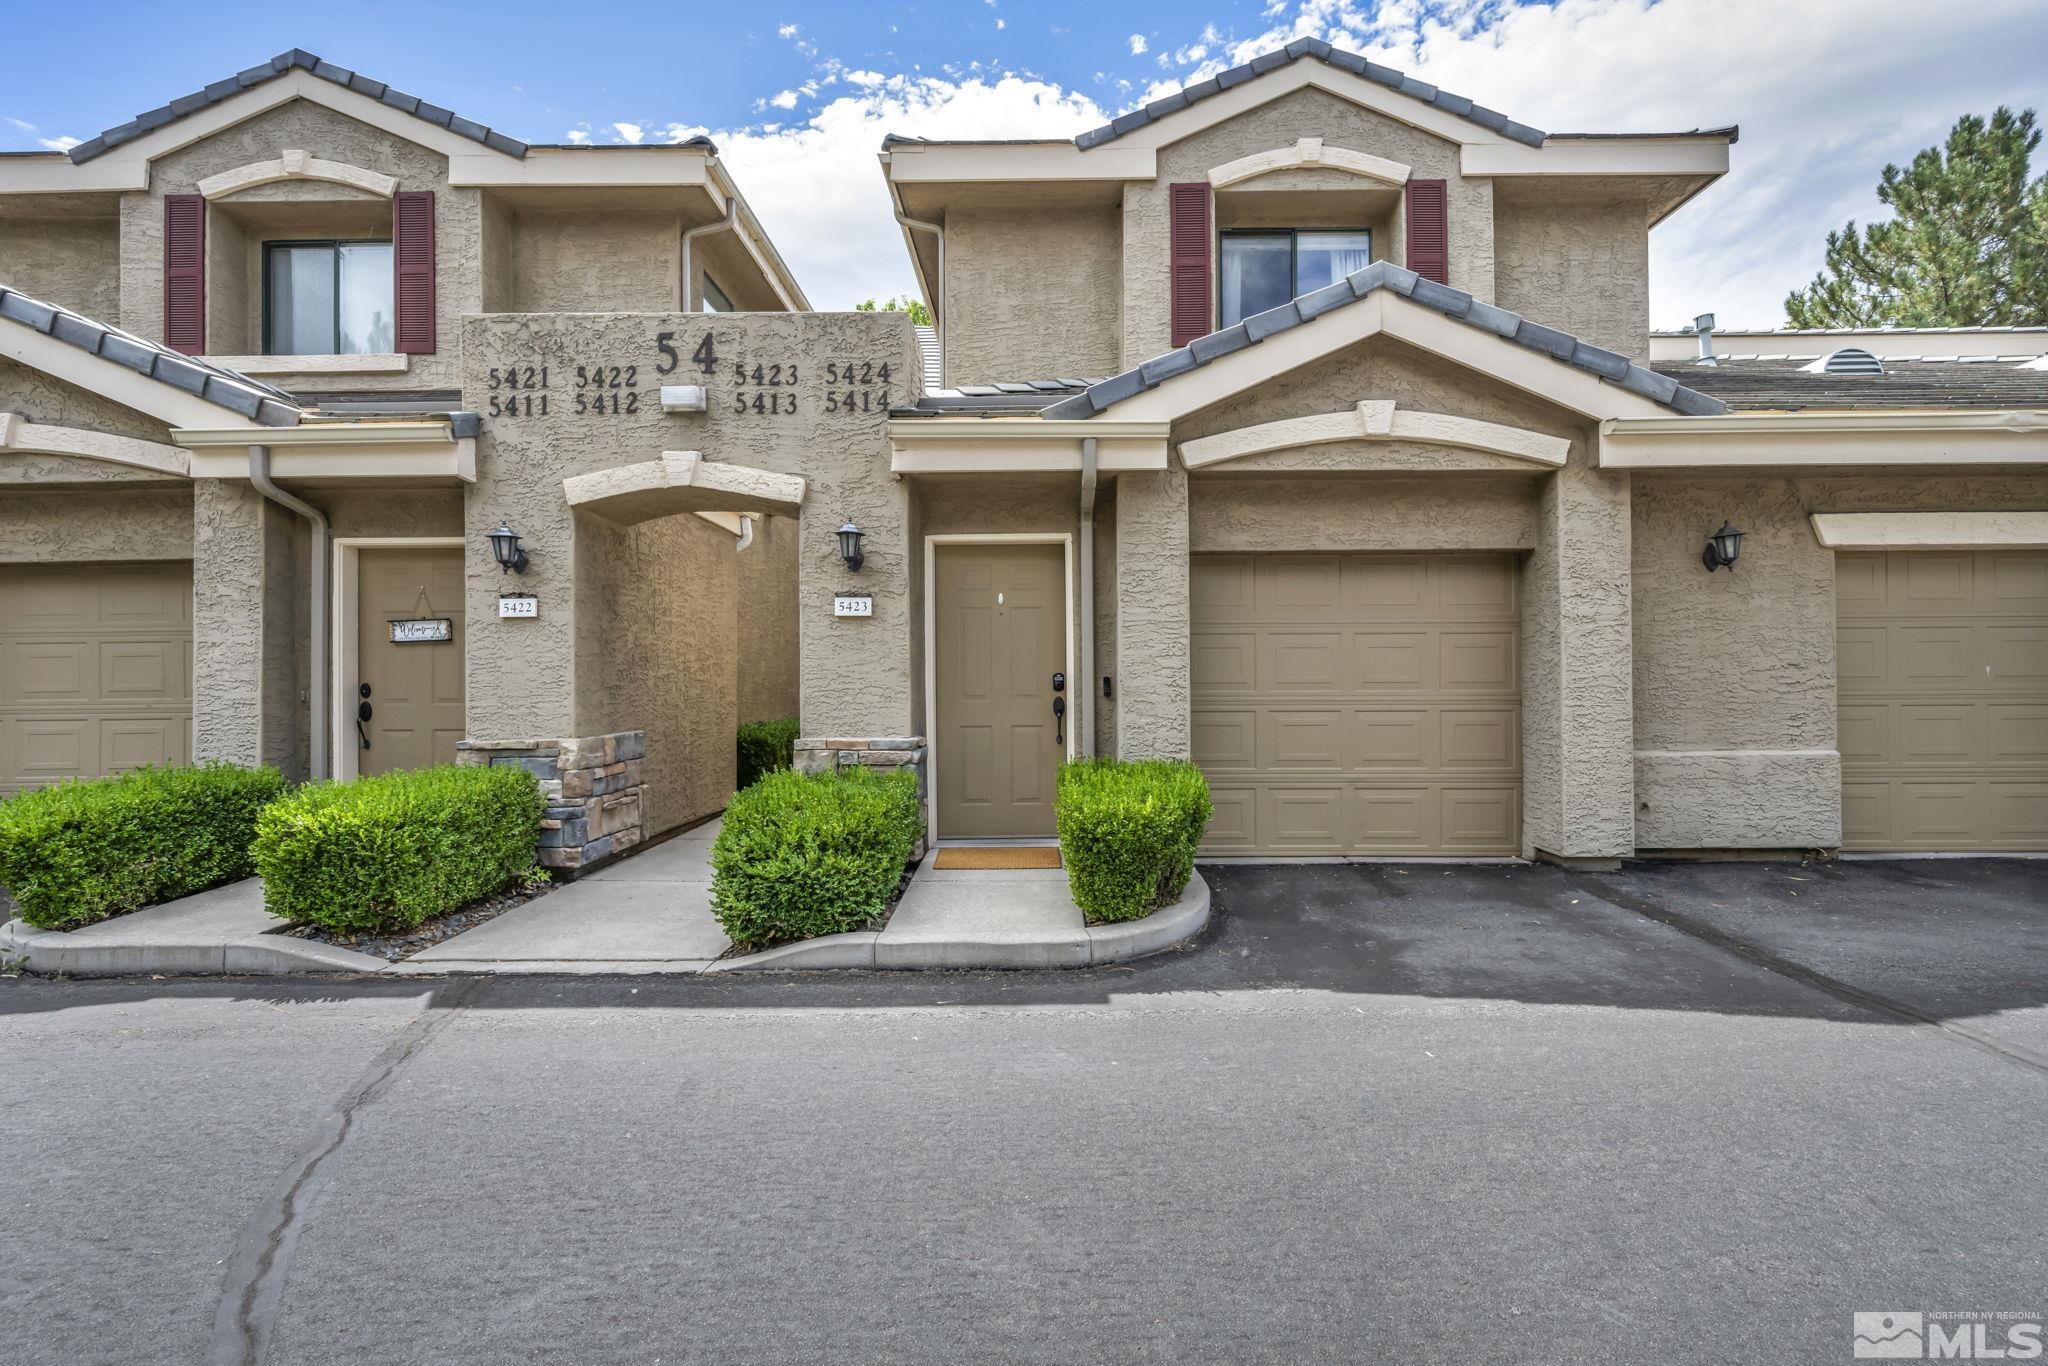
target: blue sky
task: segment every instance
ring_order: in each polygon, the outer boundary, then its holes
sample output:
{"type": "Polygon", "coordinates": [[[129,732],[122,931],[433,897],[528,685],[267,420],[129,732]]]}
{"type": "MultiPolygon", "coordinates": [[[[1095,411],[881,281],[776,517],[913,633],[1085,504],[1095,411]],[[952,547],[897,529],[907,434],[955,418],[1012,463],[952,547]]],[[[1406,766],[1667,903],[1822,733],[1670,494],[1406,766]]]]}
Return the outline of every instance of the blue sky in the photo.
{"type": "Polygon", "coordinates": [[[974,0],[939,3],[537,4],[364,3],[321,7],[211,0],[196,24],[190,8],[158,4],[0,4],[11,46],[38,59],[13,63],[0,95],[0,148],[80,138],[296,45],[532,141],[654,141],[709,130],[817,306],[839,307],[912,285],[874,157],[884,132],[973,137],[1065,135],[1298,35],[1320,36],[1554,131],[1644,131],[1741,123],[1732,174],[1652,234],[1652,322],[1665,327],[1712,308],[1726,325],[1775,325],[1782,295],[1818,269],[1825,229],[1872,212],[1878,168],[1937,140],[1958,114],[2003,102],[2048,110],[2048,5],[2034,0],[1801,0],[1184,0],[1117,5],[974,0]]]}

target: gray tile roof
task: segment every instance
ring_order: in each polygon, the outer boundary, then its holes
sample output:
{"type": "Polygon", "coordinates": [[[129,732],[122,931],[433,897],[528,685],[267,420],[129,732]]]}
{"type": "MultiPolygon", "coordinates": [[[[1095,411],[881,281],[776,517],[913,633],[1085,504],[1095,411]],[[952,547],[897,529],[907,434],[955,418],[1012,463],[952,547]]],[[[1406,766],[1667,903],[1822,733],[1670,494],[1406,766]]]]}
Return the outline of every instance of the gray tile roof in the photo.
{"type": "Polygon", "coordinates": [[[1619,355],[1474,299],[1471,295],[1422,278],[1413,272],[1381,260],[1342,280],[1148,361],[1042,410],[1046,419],[1086,419],[1172,378],[1362,299],[1384,288],[1475,328],[1532,349],[1684,414],[1709,415],[1728,411],[1725,404],[1619,355]]]}
{"type": "Polygon", "coordinates": [[[238,413],[262,425],[280,427],[299,424],[301,408],[292,395],[243,375],[173,351],[0,285],[0,319],[35,330],[145,376],[238,413]]]}
{"type": "Polygon", "coordinates": [[[74,164],[84,162],[186,116],[297,69],[309,73],[510,156],[524,158],[528,145],[477,123],[299,49],[293,49],[256,66],[146,112],[71,149],[69,155],[74,164]]]}
{"type": "Polygon", "coordinates": [[[1542,146],[1547,134],[1486,107],[1314,38],[1299,38],[1280,51],[1269,52],[1117,118],[1109,124],[1078,135],[1073,142],[1083,150],[1101,145],[1210,97],[1303,58],[1311,58],[1362,77],[1466,119],[1510,139],[1532,146],[1542,146]]]}
{"type": "Polygon", "coordinates": [[[1979,361],[1886,361],[1882,375],[1853,375],[1805,372],[1803,358],[1775,360],[1721,360],[1712,367],[1689,362],[1659,364],[1658,372],[1715,397],[1736,410],[1764,410],[1953,407],[2048,409],[2048,370],[2033,370],[2017,364],[1979,361]]]}

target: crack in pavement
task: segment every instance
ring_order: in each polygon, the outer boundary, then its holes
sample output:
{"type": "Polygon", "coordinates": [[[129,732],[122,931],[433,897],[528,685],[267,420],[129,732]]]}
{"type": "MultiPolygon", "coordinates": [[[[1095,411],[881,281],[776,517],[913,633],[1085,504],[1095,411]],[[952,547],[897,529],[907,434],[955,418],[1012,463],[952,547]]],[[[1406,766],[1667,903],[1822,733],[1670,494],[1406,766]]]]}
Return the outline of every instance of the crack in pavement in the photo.
{"type": "Polygon", "coordinates": [[[301,1230],[330,1187],[336,1159],[354,1131],[356,1116],[388,1089],[401,1069],[471,1004],[490,978],[478,977],[456,980],[436,991],[426,1006],[369,1065],[338,1106],[320,1121],[314,1140],[246,1223],[229,1260],[206,1357],[207,1366],[259,1366],[265,1355],[301,1230]]]}
{"type": "Polygon", "coordinates": [[[1932,1015],[1902,1001],[1867,990],[1786,957],[1770,949],[1643,898],[1622,891],[1597,877],[1580,873],[1576,881],[1584,889],[1617,908],[1637,914],[1764,969],[1800,983],[1849,1004],[1929,1028],[2016,1065],[2048,1076],[2048,1055],[1959,1022],[1932,1015]]]}

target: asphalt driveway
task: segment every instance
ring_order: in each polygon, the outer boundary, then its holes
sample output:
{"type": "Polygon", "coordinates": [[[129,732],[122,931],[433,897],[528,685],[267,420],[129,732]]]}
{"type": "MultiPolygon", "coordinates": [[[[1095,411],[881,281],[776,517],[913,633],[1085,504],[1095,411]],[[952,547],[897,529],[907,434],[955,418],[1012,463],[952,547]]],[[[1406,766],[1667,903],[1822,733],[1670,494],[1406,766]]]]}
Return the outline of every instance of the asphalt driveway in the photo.
{"type": "Polygon", "coordinates": [[[1639,865],[1597,878],[1549,868],[1349,866],[1214,869],[1217,928],[1191,948],[1101,972],[425,982],[0,981],[0,1293],[10,1308],[8,1360],[27,1363],[810,1362],[1647,1362],[1847,1360],[1855,1310],[2046,1312],[2048,1076],[2038,1058],[2048,981],[2044,864],[1639,865]]]}

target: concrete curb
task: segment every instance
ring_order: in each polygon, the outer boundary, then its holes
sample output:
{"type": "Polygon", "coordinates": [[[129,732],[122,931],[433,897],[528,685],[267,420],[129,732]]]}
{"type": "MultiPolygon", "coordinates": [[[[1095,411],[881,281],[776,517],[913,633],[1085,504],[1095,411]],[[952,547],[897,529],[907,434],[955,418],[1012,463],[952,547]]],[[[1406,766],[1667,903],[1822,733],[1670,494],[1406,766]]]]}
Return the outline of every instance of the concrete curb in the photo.
{"type": "Polygon", "coordinates": [[[224,942],[192,943],[96,943],[73,940],[65,931],[38,931],[18,920],[0,928],[0,953],[25,959],[25,967],[34,973],[80,976],[297,974],[304,973],[380,974],[393,965],[382,959],[325,944],[277,935],[262,935],[224,942]]]}
{"type": "Polygon", "coordinates": [[[1211,897],[1207,883],[1197,871],[1175,903],[1138,920],[1057,933],[996,933],[972,936],[905,935],[871,931],[825,936],[709,964],[705,972],[728,972],[836,969],[1074,969],[1127,961],[1166,950],[1199,934],[1209,922],[1211,897]]]}

